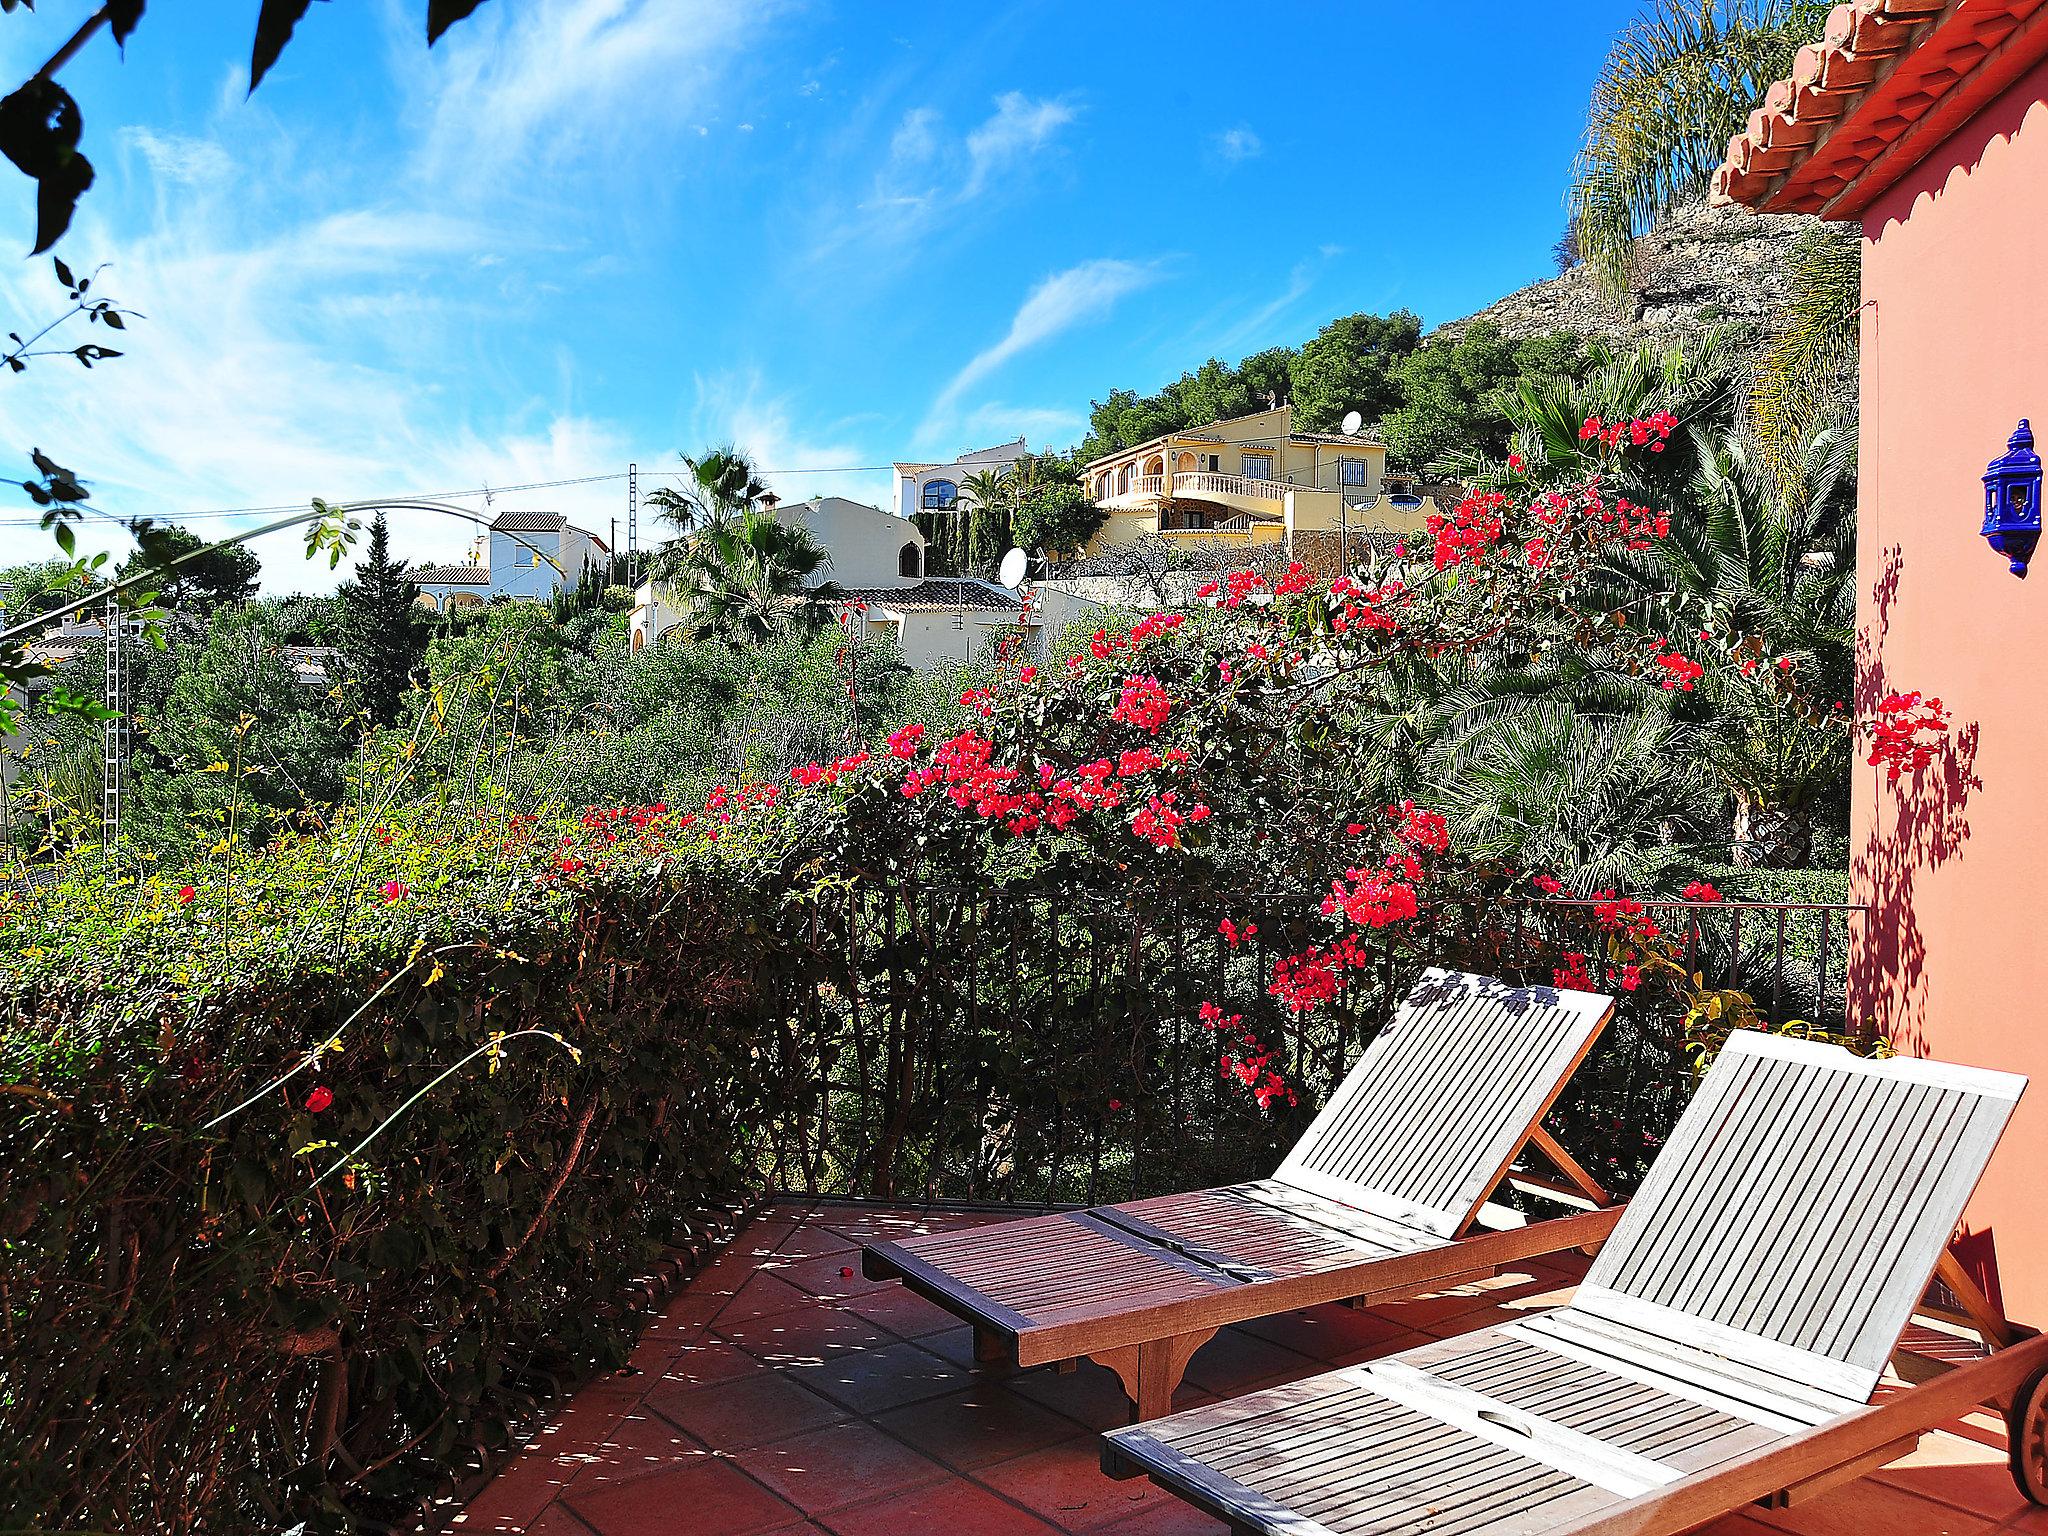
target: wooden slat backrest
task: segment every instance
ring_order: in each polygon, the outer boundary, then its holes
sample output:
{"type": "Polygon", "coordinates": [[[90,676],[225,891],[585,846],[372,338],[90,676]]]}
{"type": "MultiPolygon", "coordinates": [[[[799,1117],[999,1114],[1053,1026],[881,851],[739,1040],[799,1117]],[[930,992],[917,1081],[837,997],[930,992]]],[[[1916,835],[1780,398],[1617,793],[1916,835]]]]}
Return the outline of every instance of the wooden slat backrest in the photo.
{"type": "Polygon", "coordinates": [[[1447,1237],[1463,1230],[1613,1012],[1613,1000],[1607,996],[1543,987],[1514,987],[1484,976],[1430,969],[1364,1053],[1274,1176],[1281,1181],[1447,1237]]]}
{"type": "Polygon", "coordinates": [[[2022,1076],[1907,1058],[1865,1059],[1833,1046],[1743,1030],[1732,1034],[1576,1296],[1572,1307],[1860,1402],[1867,1401],[2026,1083],[2022,1076]]]}

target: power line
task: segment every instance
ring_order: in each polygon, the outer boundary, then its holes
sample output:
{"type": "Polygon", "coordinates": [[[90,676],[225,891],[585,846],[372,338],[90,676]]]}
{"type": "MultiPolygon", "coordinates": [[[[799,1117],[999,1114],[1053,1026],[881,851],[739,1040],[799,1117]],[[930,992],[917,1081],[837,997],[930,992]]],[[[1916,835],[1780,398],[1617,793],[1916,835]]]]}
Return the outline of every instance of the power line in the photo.
{"type": "MultiPolygon", "coordinates": [[[[335,505],[364,502],[412,500],[450,500],[531,492],[626,480],[628,471],[591,474],[554,480],[453,490],[407,493],[391,496],[331,498],[335,505]]],[[[222,518],[281,515],[309,507],[309,501],[271,505],[202,509],[157,519],[181,524],[222,518]]],[[[811,466],[761,470],[763,476],[783,476],[880,472],[894,468],[893,464],[857,466],[811,466]]],[[[30,527],[40,525],[40,516],[0,518],[0,527],[30,527]]],[[[648,478],[687,478],[689,470],[644,470],[648,478]]],[[[79,511],[124,524],[129,520],[95,507],[81,506],[79,511]]]]}

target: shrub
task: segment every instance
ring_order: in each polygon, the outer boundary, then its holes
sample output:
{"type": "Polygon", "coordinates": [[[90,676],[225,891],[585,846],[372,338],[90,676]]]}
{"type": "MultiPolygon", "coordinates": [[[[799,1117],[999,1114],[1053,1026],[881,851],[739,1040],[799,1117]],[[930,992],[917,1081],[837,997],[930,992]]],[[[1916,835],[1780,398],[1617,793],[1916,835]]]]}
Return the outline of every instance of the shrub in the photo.
{"type": "Polygon", "coordinates": [[[660,827],[567,827],[568,847],[534,823],[473,818],[466,836],[446,821],[416,827],[354,826],[193,875],[66,887],[12,924],[0,1077],[0,1523],[147,1531],[339,1527],[347,1508],[376,1514],[464,1447],[501,1438],[505,1388],[619,1359],[626,1342],[615,1300],[665,1241],[688,1237],[698,1210],[749,1183],[749,1130],[787,1112],[767,998],[783,973],[768,929],[734,920],[733,894],[681,868],[660,827]]]}

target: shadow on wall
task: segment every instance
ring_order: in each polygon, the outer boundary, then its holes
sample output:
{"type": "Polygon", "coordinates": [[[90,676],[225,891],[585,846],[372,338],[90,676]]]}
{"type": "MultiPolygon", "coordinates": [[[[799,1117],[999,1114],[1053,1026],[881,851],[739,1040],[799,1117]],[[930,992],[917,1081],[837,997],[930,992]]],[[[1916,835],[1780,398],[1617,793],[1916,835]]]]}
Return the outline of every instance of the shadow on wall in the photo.
{"type": "MultiPolygon", "coordinates": [[[[1889,1038],[1902,1054],[1925,1054],[1925,944],[1914,901],[1918,877],[1958,856],[1970,833],[1967,811],[1970,795],[1984,787],[1975,770],[1980,729],[1975,722],[1949,732],[1932,761],[1918,775],[1903,775],[1895,784],[1880,784],[1867,842],[1851,856],[1851,884],[1871,905],[1864,943],[1851,955],[1850,994],[1862,1027],[1889,1038]]],[[[1856,718],[1871,719],[1881,699],[1898,686],[1885,675],[1883,652],[1902,577],[1902,551],[1895,545],[1885,552],[1883,567],[1872,588],[1874,618],[1857,635],[1856,718]]]]}

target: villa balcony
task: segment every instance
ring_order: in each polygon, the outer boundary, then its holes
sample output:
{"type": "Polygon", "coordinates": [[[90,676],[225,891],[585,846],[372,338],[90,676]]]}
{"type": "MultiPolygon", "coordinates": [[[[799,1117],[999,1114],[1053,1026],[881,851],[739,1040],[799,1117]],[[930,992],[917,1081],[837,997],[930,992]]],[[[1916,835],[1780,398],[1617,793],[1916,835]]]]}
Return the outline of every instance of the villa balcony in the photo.
{"type": "Polygon", "coordinates": [[[1209,502],[1248,512],[1274,514],[1281,512],[1287,492],[1306,489],[1283,481],[1208,472],[1180,472],[1172,476],[1172,494],[1175,499],[1209,502]]]}

